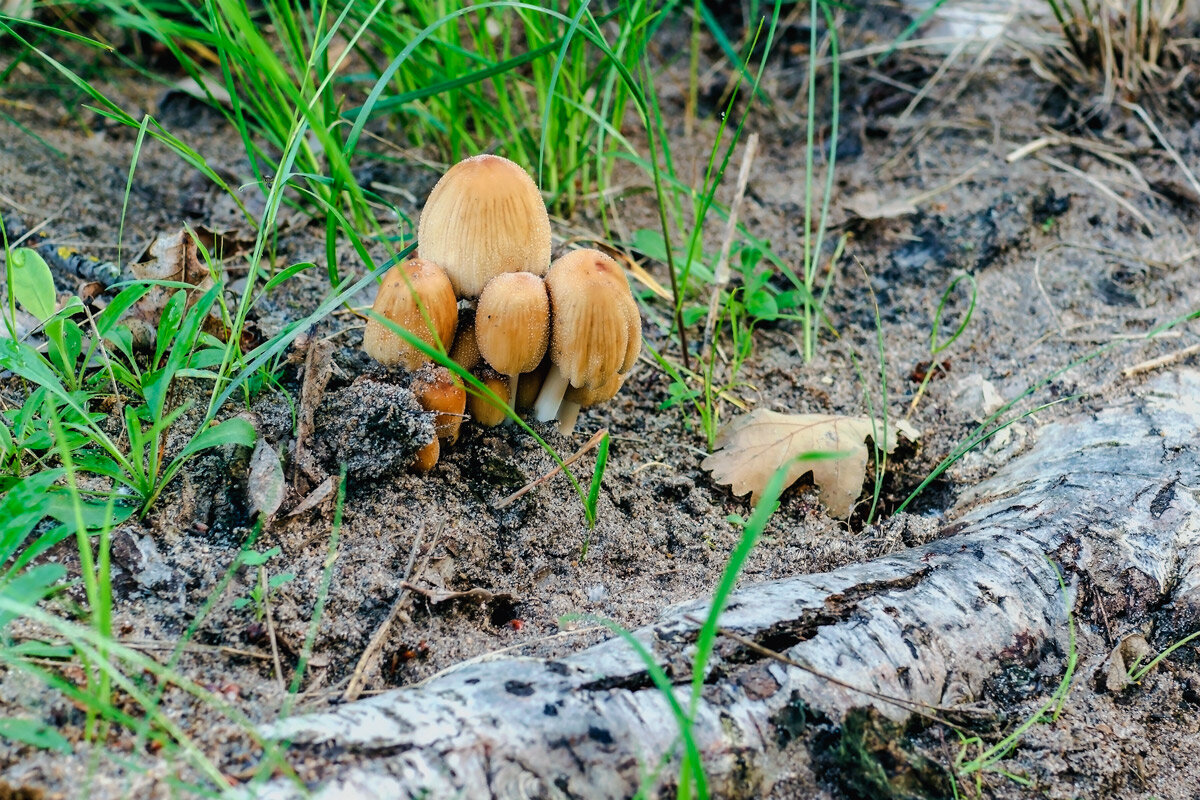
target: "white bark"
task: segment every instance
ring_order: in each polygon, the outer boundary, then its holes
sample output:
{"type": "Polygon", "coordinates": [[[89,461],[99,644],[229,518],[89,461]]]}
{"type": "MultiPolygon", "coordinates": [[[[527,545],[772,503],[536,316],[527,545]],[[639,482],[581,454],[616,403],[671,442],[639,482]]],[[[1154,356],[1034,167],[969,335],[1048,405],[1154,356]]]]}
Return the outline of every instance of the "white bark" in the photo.
{"type": "MultiPolygon", "coordinates": [[[[1150,588],[1148,602],[1200,603],[1200,372],[1188,371],[1165,377],[1114,408],[1042,429],[1036,447],[964,496],[938,542],[834,571],[745,587],[735,593],[722,626],[859,688],[942,707],[973,701],[992,672],[1017,659],[1037,659],[1045,647],[1066,651],[1067,612],[1050,559],[1058,564],[1071,588],[1083,578],[1103,594],[1119,598],[1133,579],[1150,588]]],[[[432,681],[320,713],[281,721],[267,731],[321,765],[309,774],[320,797],[629,797],[676,740],[676,722],[633,651],[616,638],[557,661],[512,658],[467,665],[432,681]]],[[[895,720],[906,719],[910,712],[758,655],[743,645],[722,638],[715,653],[694,730],[714,797],[760,797],[769,790],[778,741],[774,720],[799,702],[836,720],[852,707],[872,705],[895,720]]],[[[666,610],[658,623],[635,632],[687,697],[692,645],[708,602],[703,599],[666,610]]],[[[264,798],[297,798],[296,788],[278,780],[261,791],[264,798]]]]}

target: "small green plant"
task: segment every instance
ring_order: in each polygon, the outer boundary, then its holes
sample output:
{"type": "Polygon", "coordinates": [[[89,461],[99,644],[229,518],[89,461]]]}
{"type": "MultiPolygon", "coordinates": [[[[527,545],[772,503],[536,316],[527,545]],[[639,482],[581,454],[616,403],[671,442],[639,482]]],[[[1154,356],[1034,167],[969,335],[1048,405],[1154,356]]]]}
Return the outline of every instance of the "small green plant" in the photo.
{"type": "Polygon", "coordinates": [[[977,284],[973,276],[968,273],[962,273],[954,278],[943,293],[935,312],[930,334],[929,365],[910,405],[908,417],[914,412],[928,384],[936,370],[940,369],[937,360],[938,356],[960,338],[969,324],[976,306],[977,296],[977,284]],[[970,297],[967,309],[962,314],[958,325],[946,341],[939,341],[939,332],[943,323],[943,314],[958,285],[965,280],[969,284],[970,297]]]}
{"type": "Polygon", "coordinates": [[[589,529],[594,528],[598,518],[598,513],[597,509],[599,493],[607,463],[610,443],[610,435],[605,431],[598,445],[596,461],[590,486],[584,503],[585,513],[589,529]]]}
{"type": "Polygon", "coordinates": [[[267,568],[267,561],[280,554],[281,548],[277,546],[265,551],[242,551],[240,558],[241,566],[257,568],[257,579],[249,590],[248,596],[235,599],[232,604],[233,608],[240,609],[253,606],[256,620],[261,621],[265,615],[267,606],[276,590],[295,579],[295,573],[289,572],[270,574],[267,568]]]}

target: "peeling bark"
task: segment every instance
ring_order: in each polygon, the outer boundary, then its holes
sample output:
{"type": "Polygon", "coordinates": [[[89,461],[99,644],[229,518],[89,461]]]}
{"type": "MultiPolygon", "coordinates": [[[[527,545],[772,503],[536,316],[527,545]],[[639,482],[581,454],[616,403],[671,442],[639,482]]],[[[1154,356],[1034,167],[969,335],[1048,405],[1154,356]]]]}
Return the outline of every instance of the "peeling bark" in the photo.
{"type": "MultiPolygon", "coordinates": [[[[969,492],[957,506],[941,539],[930,544],[827,573],[747,586],[736,593],[722,619],[723,627],[856,687],[937,707],[953,707],[979,698],[986,680],[1006,663],[1034,664],[1048,652],[1065,650],[1068,612],[1050,559],[1062,569],[1073,597],[1082,582],[1106,597],[1121,598],[1133,584],[1145,595],[1138,604],[1196,603],[1200,596],[1200,372],[1183,371],[1164,377],[1112,409],[1042,428],[1036,447],[969,492]]],[[[670,710],[633,650],[615,638],[560,660],[514,658],[466,665],[421,686],[403,689],[321,713],[281,721],[267,730],[271,737],[291,740],[294,755],[320,762],[319,797],[629,797],[670,751],[678,731],[670,710]]],[[[742,643],[720,639],[693,730],[714,796],[758,797],[771,788],[773,760],[788,737],[784,720],[800,703],[837,721],[854,707],[873,706],[882,714],[901,722],[912,712],[764,657],[742,643]]],[[[635,633],[675,680],[682,702],[689,692],[691,650],[708,600],[699,600],[666,610],[658,622],[635,633]]],[[[262,798],[299,797],[298,788],[278,780],[259,792],[262,798]]]]}

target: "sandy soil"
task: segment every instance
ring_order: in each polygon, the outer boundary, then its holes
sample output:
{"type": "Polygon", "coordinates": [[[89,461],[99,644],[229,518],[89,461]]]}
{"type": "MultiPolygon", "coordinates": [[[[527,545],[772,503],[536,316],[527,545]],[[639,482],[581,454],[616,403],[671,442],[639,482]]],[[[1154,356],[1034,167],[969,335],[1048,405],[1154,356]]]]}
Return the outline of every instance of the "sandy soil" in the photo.
{"type": "MultiPolygon", "coordinates": [[[[1064,124],[1071,101],[1017,58],[1002,53],[967,78],[955,100],[938,103],[964,75],[954,70],[912,114],[902,114],[911,97],[895,84],[923,86],[940,63],[937,56],[903,55],[876,70],[859,61],[847,67],[833,222],[853,234],[826,308],[840,338],[823,337],[815,362],[803,364],[795,325],[760,326],[737,393],[746,404],[798,412],[864,414],[864,390],[850,357],[861,356],[867,392],[881,402],[874,299],[879,303],[890,413],[908,410],[940,294],[960,269],[977,277],[979,302],[965,335],[945,353],[949,376],[932,381],[911,419],[923,438],[897,453],[884,484],[884,511],[894,508],[973,427],[984,411],[968,387],[981,380],[1007,399],[1104,344],[1118,342],[1106,356],[1065,371],[1031,396],[1023,407],[1081,395],[1018,423],[952,468],[907,513],[864,527],[864,505],[849,524],[827,518],[809,485],[788,492],[742,580],[760,581],[864,560],[933,538],[956,493],[1023,448],[1045,421],[1129,391],[1120,368],[1195,342],[1194,325],[1148,344],[1136,339],[1154,326],[1200,307],[1200,271],[1193,259],[1200,213],[1180,170],[1133,114],[1112,110],[1101,132],[1067,130],[1087,140],[1127,144],[1120,154],[1145,180],[1140,190],[1127,167],[1077,146],[1056,145],[1010,163],[1005,156],[1064,124]],[[849,209],[933,192],[915,212],[867,222],[849,209]],[[1097,188],[1110,186],[1142,219],[1097,188]]],[[[502,510],[495,503],[554,466],[537,444],[512,425],[485,430],[469,426],[431,474],[353,472],[348,482],[332,580],[297,709],[319,709],[339,699],[362,652],[408,581],[431,592],[484,589],[491,601],[412,596],[366,679],[368,692],[407,685],[468,659],[497,651],[545,655],[571,651],[599,638],[597,631],[561,620],[568,614],[601,614],[629,627],[647,623],[666,605],[710,592],[739,533],[725,518],[749,509],[700,469],[705,443],[691,418],[663,408],[669,381],[645,358],[614,402],[586,411],[569,440],[543,425],[540,433],[566,455],[605,425],[614,439],[594,531],[567,482],[560,477],[502,510]]],[[[984,797],[1191,798],[1200,784],[1200,678],[1194,648],[1183,648],[1144,683],[1115,696],[1098,689],[1093,676],[1122,634],[1140,629],[1160,648],[1197,627],[1168,608],[1106,613],[1119,599],[1096,596],[1078,602],[1080,670],[1062,718],[1033,727],[1003,767],[1032,781],[1030,789],[994,774],[983,782],[984,797]]],[[[117,627],[123,638],[160,657],[196,617],[252,530],[246,495],[249,453],[230,450],[197,457],[144,521],[126,523],[114,537],[117,627]]],[[[240,569],[204,621],[179,665],[181,673],[228,698],[255,722],[273,719],[287,697],[270,658],[272,634],[289,681],[307,635],[331,542],[332,504],[287,517],[315,482],[296,475],[280,516],[263,527],[254,549],[281,548],[266,569],[296,575],[269,598],[270,621],[233,600],[247,596],[258,574],[240,569]]],[[[63,155],[0,122],[0,202],[4,211],[94,255],[114,259],[122,197],[135,133],[84,114],[87,131],[29,94],[13,114],[63,155]]],[[[190,772],[132,748],[132,737],[115,730],[103,749],[80,743],[84,714],[29,676],[8,670],[0,681],[3,714],[41,717],[78,744],[67,758],[0,741],[0,796],[75,796],[87,773],[91,797],[168,796],[167,776],[190,772]]],[[[774,107],[754,112],[748,127],[762,138],[741,217],[787,261],[797,265],[802,248],[803,62],[786,51],[767,76],[774,107]]],[[[126,248],[187,223],[229,227],[229,204],[161,146],[142,150],[125,230],[126,248]]],[[[817,725],[796,740],[773,797],[863,797],[854,780],[825,756],[838,730],[817,725]]],[[[163,706],[231,778],[248,775],[259,755],[238,725],[172,689],[163,706]]],[[[175,96],[159,118],[239,183],[248,179],[238,139],[211,111],[175,96]]],[[[341,312],[320,323],[306,342],[329,341],[334,367],[324,402],[333,405],[363,390],[356,378],[377,372],[360,353],[361,321],[341,312]]],[[[301,394],[305,350],[297,348],[277,392],[263,392],[244,413],[281,454],[295,447],[292,405],[301,394]]],[[[1063,665],[1052,653],[1035,673],[996,686],[987,700],[1006,712],[989,736],[1028,716],[1054,689],[1063,665]]],[[[345,456],[413,446],[402,429],[372,439],[328,405],[309,446],[345,456]]],[[[327,286],[314,271],[259,307],[256,322],[265,336],[314,307],[327,286]]],[[[280,238],[277,264],[323,258],[322,229],[299,221],[280,238]]],[[[1200,165],[1200,128],[1178,111],[1158,120],[1185,163],[1200,165]]],[[[681,175],[700,168],[715,128],[703,122],[690,139],[672,129],[681,175]]],[[[434,171],[372,164],[373,178],[425,197],[434,171]]],[[[943,764],[958,750],[952,732],[926,731],[906,736],[906,745],[943,764]]],[[[625,230],[655,227],[646,197],[632,193],[616,207],[625,230]]],[[[118,86],[129,107],[155,107],[158,93],[118,86]]],[[[663,102],[678,104],[683,82],[673,67],[663,77],[663,102]]],[[[678,358],[676,348],[649,319],[646,342],[678,358]]],[[[598,221],[584,214],[556,231],[599,231],[598,221]]],[[[20,402],[20,386],[0,383],[4,403],[20,402]]],[[[60,273],[60,290],[75,292],[79,278],[60,273]]],[[[617,177],[640,186],[646,179],[631,170],[617,177]]],[[[720,224],[711,224],[710,248],[719,246],[720,224]]],[[[362,269],[347,250],[343,272],[362,269]]],[[[590,476],[591,455],[578,468],[590,476]]]]}

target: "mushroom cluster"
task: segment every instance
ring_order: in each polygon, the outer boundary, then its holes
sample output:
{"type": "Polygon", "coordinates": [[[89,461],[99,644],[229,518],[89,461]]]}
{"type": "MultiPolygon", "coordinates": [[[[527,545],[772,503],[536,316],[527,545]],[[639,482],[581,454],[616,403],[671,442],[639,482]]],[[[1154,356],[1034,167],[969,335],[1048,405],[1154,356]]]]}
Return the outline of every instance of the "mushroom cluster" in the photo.
{"type": "MultiPolygon", "coordinates": [[[[564,435],[573,431],[580,409],[613,398],[638,357],[641,345],[641,317],[620,264],[593,248],[571,251],[551,263],[551,229],[546,207],[534,180],[519,165],[496,155],[480,155],[455,164],[435,185],[422,212],[418,229],[419,255],[392,268],[382,279],[373,310],[429,347],[443,351],[517,411],[531,410],[538,421],[557,420],[564,435]]],[[[483,426],[503,423],[508,411],[484,396],[467,393],[452,371],[438,365],[376,318],[370,319],[364,337],[364,350],[379,363],[414,371],[413,390],[423,407],[436,413],[437,439],[418,454],[416,467],[424,472],[436,464],[442,444],[454,444],[464,413],[483,426]]]]}

